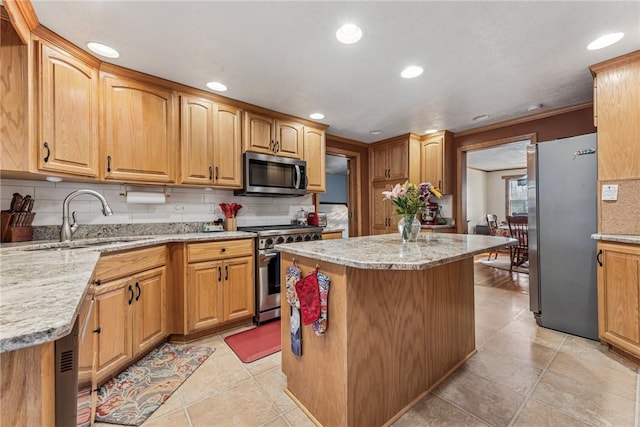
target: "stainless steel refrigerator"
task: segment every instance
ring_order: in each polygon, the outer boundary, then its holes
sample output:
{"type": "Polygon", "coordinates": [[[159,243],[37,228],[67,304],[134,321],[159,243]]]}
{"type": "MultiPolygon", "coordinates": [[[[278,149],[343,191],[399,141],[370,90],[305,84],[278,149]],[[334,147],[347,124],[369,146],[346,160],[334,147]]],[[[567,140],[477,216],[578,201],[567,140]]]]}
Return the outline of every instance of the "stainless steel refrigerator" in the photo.
{"type": "Polygon", "coordinates": [[[527,148],[527,172],[529,227],[530,308],[534,314],[539,325],[571,334],[598,340],[597,312],[596,243],[589,237],[597,231],[597,146],[595,133],[570,138],[538,143],[527,148]]]}

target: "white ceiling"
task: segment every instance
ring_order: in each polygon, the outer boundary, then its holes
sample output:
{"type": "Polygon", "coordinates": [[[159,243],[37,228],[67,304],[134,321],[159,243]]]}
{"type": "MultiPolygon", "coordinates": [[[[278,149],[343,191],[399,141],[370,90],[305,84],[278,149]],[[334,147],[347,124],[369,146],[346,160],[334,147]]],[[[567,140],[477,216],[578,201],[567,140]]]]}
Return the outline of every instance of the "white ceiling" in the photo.
{"type": "Polygon", "coordinates": [[[225,96],[301,117],[317,111],[324,112],[329,134],[370,142],[409,132],[421,134],[428,128],[448,129],[456,132],[528,114],[527,106],[542,103],[544,110],[587,102],[592,99],[592,79],[587,66],[640,48],[640,1],[471,1],[405,1],[310,1],[288,2],[262,1],[69,1],[31,0],[40,23],[84,49],[87,41],[98,41],[115,47],[122,56],[109,62],[202,89],[207,81],[218,80],[230,87],[225,96]],[[338,26],[348,21],[359,24],[365,33],[360,43],[343,46],[333,37],[338,26]],[[623,41],[599,51],[587,51],[585,46],[603,33],[624,31],[623,41]],[[424,66],[424,74],[412,80],[401,79],[399,72],[410,63],[424,66]],[[472,122],[472,118],[486,113],[491,117],[484,122],[472,122]],[[381,135],[371,136],[370,130],[383,130],[381,135]]]}
{"type": "Polygon", "coordinates": [[[526,148],[529,144],[529,140],[525,140],[502,145],[485,149],[470,151],[467,152],[467,167],[488,172],[492,171],[527,168],[526,148]]]}

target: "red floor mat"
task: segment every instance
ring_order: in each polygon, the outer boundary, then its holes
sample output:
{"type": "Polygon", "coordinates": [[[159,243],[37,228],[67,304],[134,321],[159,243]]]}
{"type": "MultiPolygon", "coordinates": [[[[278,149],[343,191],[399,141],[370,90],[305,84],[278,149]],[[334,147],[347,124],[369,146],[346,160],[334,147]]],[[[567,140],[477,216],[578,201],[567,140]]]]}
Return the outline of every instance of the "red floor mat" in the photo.
{"type": "Polygon", "coordinates": [[[274,353],[281,350],[281,323],[279,319],[259,326],[250,330],[245,331],[226,337],[224,340],[236,354],[242,362],[249,363],[274,353]]]}

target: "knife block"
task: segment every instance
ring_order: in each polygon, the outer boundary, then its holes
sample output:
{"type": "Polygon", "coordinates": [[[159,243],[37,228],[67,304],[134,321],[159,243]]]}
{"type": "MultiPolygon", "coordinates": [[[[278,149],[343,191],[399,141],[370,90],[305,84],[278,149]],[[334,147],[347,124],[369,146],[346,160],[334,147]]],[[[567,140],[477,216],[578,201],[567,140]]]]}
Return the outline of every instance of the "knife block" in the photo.
{"type": "Polygon", "coordinates": [[[33,226],[13,226],[9,225],[14,215],[17,214],[7,211],[2,211],[0,214],[0,227],[1,233],[0,237],[2,242],[20,242],[33,240],[33,226]]]}
{"type": "Polygon", "coordinates": [[[225,231],[236,231],[237,229],[237,218],[225,218],[223,227],[225,231]]]}

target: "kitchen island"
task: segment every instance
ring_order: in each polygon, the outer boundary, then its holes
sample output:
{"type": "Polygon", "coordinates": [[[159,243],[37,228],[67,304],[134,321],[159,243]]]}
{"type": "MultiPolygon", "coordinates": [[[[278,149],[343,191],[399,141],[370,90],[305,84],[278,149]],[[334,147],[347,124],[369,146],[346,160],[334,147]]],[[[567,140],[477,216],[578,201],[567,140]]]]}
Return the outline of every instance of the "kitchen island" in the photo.
{"type": "Polygon", "coordinates": [[[302,357],[296,357],[291,351],[290,321],[284,285],[282,291],[282,370],[287,378],[286,393],[318,424],[328,426],[378,426],[391,424],[475,353],[473,255],[515,243],[513,239],[487,236],[430,233],[420,236],[417,243],[403,243],[397,234],[277,245],[281,253],[282,284],[285,269],[295,261],[302,271],[303,277],[317,267],[331,279],[328,303],[328,328],[324,336],[315,336],[310,326],[302,326],[302,357]]]}

